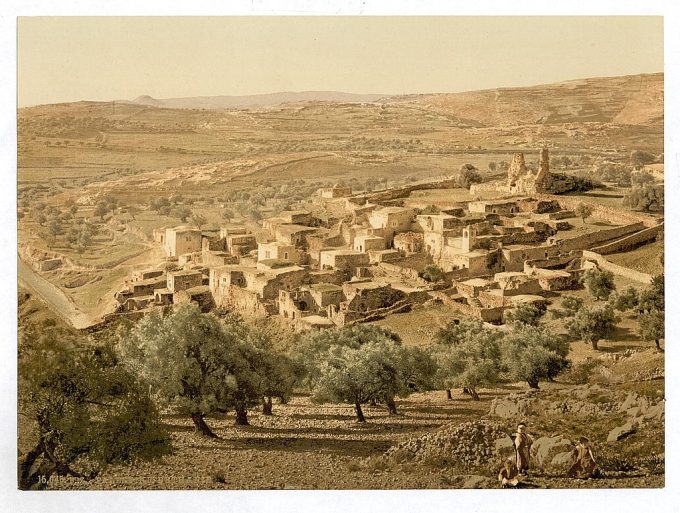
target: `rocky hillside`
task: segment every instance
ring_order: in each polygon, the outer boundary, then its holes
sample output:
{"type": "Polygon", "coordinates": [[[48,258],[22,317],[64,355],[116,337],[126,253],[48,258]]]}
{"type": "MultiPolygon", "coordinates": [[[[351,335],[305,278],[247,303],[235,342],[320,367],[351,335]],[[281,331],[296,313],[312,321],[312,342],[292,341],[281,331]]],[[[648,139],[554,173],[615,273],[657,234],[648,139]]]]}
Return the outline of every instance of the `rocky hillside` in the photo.
{"type": "Polygon", "coordinates": [[[380,94],[359,94],[329,91],[307,91],[303,92],[286,92],[241,96],[206,96],[160,99],[156,99],[147,95],[140,96],[130,102],[134,104],[168,108],[197,109],[205,109],[252,108],[276,106],[284,103],[320,101],[342,103],[360,103],[377,101],[385,96],[380,94]]]}
{"type": "Polygon", "coordinates": [[[412,95],[404,97],[392,98],[392,102],[407,103],[427,108],[442,114],[447,114],[481,127],[533,124],[551,124],[596,122],[629,125],[663,126],[663,105],[664,77],[663,73],[613,77],[581,79],[554,84],[519,88],[503,88],[469,92],[446,94],[412,95]]]}

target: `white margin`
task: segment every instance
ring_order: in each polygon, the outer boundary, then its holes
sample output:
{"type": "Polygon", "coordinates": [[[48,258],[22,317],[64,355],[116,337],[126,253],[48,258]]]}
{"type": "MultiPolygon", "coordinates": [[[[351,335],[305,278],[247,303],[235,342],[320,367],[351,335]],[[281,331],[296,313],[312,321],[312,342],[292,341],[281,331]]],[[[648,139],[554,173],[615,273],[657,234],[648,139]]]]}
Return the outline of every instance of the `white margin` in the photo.
{"type": "Polygon", "coordinates": [[[679,388],[677,377],[680,316],[667,315],[666,371],[671,376],[666,381],[666,485],[665,489],[633,490],[534,490],[518,491],[484,490],[382,491],[244,491],[211,492],[189,491],[167,492],[142,491],[108,492],[17,492],[16,487],[16,123],[16,16],[83,15],[491,15],[663,15],[665,19],[665,181],[667,194],[666,254],[667,312],[680,312],[680,297],[672,292],[680,283],[680,266],[674,267],[680,239],[680,209],[673,196],[680,186],[680,3],[670,0],[592,0],[586,3],[569,0],[478,0],[474,2],[383,0],[232,0],[227,3],[216,0],[194,0],[171,5],[165,0],[71,0],[58,2],[46,0],[5,0],[0,7],[0,167],[5,182],[0,203],[0,245],[3,257],[2,289],[5,300],[0,315],[0,420],[0,509],[10,512],[147,512],[225,511],[243,513],[262,511],[290,512],[313,511],[320,513],[342,511],[399,512],[472,511],[476,512],[509,511],[586,511],[655,512],[678,511],[680,500],[679,388]]]}

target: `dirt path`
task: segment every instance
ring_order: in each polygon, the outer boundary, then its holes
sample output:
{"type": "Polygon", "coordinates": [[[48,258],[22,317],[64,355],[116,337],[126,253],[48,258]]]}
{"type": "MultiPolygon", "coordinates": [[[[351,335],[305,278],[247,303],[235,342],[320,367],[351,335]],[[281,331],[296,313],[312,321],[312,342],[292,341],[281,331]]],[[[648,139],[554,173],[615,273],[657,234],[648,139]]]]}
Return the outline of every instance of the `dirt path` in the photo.
{"type": "Polygon", "coordinates": [[[18,271],[19,283],[40,297],[49,307],[53,311],[59,315],[70,324],[77,329],[84,329],[94,324],[93,320],[86,314],[77,308],[75,304],[57,287],[32,270],[31,267],[18,257],[18,271]]]}

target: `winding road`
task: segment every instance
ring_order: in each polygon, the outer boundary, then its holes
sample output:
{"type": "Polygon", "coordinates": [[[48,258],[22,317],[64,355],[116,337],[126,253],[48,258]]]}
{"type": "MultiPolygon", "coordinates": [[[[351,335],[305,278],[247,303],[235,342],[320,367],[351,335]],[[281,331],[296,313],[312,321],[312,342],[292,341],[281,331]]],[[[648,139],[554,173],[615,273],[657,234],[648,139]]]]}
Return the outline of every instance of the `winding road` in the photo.
{"type": "Polygon", "coordinates": [[[97,321],[92,319],[86,314],[77,308],[75,304],[57,287],[42,277],[20,258],[18,256],[18,273],[19,283],[30,291],[40,297],[48,306],[52,310],[59,315],[76,329],[84,329],[97,323],[97,321]]]}

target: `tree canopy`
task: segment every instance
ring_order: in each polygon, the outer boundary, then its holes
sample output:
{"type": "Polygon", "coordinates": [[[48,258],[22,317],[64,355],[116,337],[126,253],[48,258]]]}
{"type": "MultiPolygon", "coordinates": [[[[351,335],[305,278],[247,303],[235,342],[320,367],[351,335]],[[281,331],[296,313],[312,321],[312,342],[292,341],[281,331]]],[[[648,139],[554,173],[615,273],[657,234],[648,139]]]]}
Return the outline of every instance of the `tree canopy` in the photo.
{"type": "Polygon", "coordinates": [[[591,344],[593,349],[597,350],[599,340],[612,334],[619,319],[615,314],[611,305],[607,304],[598,308],[581,308],[567,324],[567,328],[570,335],[587,343],[591,344]]]}
{"type": "Polygon", "coordinates": [[[511,379],[526,381],[533,388],[538,388],[540,379],[552,379],[568,365],[567,356],[569,352],[569,343],[561,337],[557,337],[543,329],[530,325],[517,325],[514,330],[504,337],[501,345],[502,349],[503,364],[511,379]]]}
{"type": "Polygon", "coordinates": [[[599,300],[606,300],[615,289],[614,276],[612,272],[604,270],[590,269],[582,276],[581,280],[592,296],[599,300]]]}
{"type": "Polygon", "coordinates": [[[439,341],[448,341],[439,344],[433,348],[434,356],[437,362],[437,383],[442,387],[448,389],[459,387],[463,388],[474,400],[479,400],[478,387],[493,386],[499,378],[501,355],[499,342],[502,334],[496,330],[484,328],[479,330],[471,323],[465,326],[459,331],[455,329],[447,330],[449,334],[438,336],[439,341]]]}
{"type": "Polygon", "coordinates": [[[384,402],[391,413],[396,413],[395,397],[407,395],[413,391],[427,389],[431,386],[434,373],[434,363],[429,354],[418,348],[404,348],[398,336],[389,330],[373,325],[355,325],[337,329],[306,333],[296,346],[296,356],[305,370],[305,381],[312,391],[313,399],[318,402],[345,402],[354,405],[358,421],[365,422],[362,405],[368,402],[384,402]]]}
{"type": "Polygon", "coordinates": [[[195,425],[204,435],[212,437],[216,436],[206,424],[205,417],[213,413],[225,413],[232,409],[236,410],[236,424],[247,424],[247,408],[260,403],[264,394],[261,387],[263,381],[258,372],[261,361],[262,333],[249,326],[236,316],[228,316],[223,322],[211,314],[201,314],[199,308],[192,304],[182,306],[165,315],[154,312],[141,320],[130,329],[122,332],[119,337],[122,354],[132,369],[150,383],[155,396],[160,403],[174,406],[179,412],[190,415],[195,425]]]}
{"type": "Polygon", "coordinates": [[[19,412],[31,425],[33,448],[21,456],[19,463],[19,488],[24,489],[44,488],[53,474],[91,479],[110,464],[131,462],[137,459],[152,459],[168,453],[171,449],[168,434],[160,422],[159,414],[144,385],[136,376],[121,365],[112,344],[83,340],[58,327],[22,331],[19,358],[19,412]]]}

